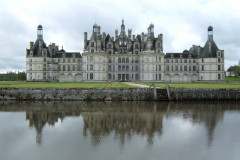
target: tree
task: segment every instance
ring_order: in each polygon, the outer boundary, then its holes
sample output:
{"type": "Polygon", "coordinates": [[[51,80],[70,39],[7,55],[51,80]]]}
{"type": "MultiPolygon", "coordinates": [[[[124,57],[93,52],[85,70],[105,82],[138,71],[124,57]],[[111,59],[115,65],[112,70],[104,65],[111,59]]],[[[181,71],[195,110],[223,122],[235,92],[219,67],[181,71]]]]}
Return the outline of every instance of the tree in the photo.
{"type": "Polygon", "coordinates": [[[233,71],[235,77],[236,77],[240,76],[240,66],[234,66],[233,71]]]}

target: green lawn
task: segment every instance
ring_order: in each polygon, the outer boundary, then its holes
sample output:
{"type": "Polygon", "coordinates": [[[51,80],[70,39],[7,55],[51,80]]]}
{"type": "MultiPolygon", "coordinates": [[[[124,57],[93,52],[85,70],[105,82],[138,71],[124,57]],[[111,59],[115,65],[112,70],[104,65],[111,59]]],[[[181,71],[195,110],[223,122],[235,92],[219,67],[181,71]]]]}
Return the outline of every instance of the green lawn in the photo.
{"type": "MultiPolygon", "coordinates": [[[[171,88],[191,88],[208,89],[228,89],[226,88],[231,89],[240,89],[240,83],[234,83],[218,82],[209,83],[201,82],[198,82],[194,83],[168,83],[171,88]]],[[[161,82],[157,83],[156,84],[157,87],[161,87],[163,88],[165,87],[165,83],[159,83],[161,82]]],[[[147,82],[145,83],[141,83],[139,84],[149,85],[149,86],[153,84],[148,82],[147,82]]]]}
{"type": "Polygon", "coordinates": [[[106,88],[104,87],[111,88],[135,88],[131,86],[120,82],[112,82],[114,83],[108,82],[29,82],[11,81],[0,81],[0,88],[106,88]]]}

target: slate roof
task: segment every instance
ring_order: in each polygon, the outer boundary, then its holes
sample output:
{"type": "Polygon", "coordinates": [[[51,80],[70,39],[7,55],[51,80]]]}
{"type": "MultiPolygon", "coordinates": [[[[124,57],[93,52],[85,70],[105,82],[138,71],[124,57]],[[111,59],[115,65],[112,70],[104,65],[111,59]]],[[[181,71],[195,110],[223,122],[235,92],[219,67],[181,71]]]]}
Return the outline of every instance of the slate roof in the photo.
{"type": "Polygon", "coordinates": [[[213,36],[209,36],[209,37],[205,45],[201,50],[199,57],[202,58],[208,58],[217,57],[217,53],[216,55],[218,48],[212,37],[213,36]],[[208,49],[211,48],[210,50],[208,49]]]}

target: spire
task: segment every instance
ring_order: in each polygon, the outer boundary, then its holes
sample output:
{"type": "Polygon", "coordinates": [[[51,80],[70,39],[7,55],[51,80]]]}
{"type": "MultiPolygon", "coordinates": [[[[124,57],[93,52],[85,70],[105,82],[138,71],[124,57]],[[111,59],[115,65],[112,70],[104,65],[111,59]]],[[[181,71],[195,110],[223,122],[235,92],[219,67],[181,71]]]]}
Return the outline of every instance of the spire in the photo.
{"type": "Polygon", "coordinates": [[[125,29],[124,20],[122,19],[121,32],[123,35],[125,33],[125,29]]]}

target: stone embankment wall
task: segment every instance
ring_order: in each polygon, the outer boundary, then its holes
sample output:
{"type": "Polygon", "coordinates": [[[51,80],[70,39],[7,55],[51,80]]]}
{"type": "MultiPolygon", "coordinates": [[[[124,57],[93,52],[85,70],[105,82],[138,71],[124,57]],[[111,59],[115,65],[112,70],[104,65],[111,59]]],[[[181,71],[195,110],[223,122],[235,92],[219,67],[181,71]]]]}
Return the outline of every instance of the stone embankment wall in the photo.
{"type": "Polygon", "coordinates": [[[70,100],[91,101],[91,100],[98,101],[144,101],[153,100],[154,96],[153,89],[148,88],[130,89],[113,89],[105,88],[99,89],[101,88],[93,89],[74,89],[54,88],[38,89],[16,88],[1,88],[0,91],[0,100],[70,100]]]}
{"type": "Polygon", "coordinates": [[[167,91],[166,89],[143,88],[131,89],[117,89],[103,88],[83,89],[77,88],[73,89],[55,88],[49,88],[41,89],[33,88],[35,89],[21,88],[0,88],[0,100],[60,100],[62,101],[66,100],[87,101],[142,101],[165,100],[185,101],[190,100],[214,100],[218,101],[222,100],[239,101],[240,99],[240,90],[236,89],[177,89],[171,88],[167,91]]]}
{"type": "Polygon", "coordinates": [[[238,89],[177,89],[171,88],[170,91],[170,99],[173,100],[177,101],[196,100],[200,100],[217,101],[224,100],[235,101],[239,101],[240,99],[240,90],[238,89]]]}

